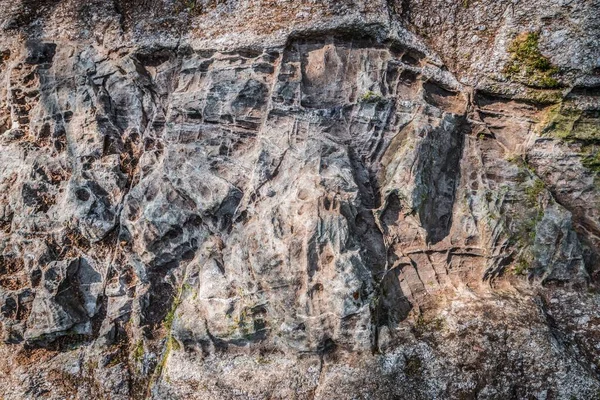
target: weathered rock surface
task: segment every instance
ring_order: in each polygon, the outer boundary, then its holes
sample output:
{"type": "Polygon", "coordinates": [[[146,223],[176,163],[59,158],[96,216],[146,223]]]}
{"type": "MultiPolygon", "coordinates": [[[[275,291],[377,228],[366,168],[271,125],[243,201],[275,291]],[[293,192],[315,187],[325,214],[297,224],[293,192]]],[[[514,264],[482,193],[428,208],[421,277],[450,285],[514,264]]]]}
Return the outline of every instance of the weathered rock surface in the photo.
{"type": "Polygon", "coordinates": [[[591,399],[600,395],[600,296],[597,291],[600,262],[600,4],[596,1],[325,1],[321,2],[215,1],[0,1],[0,76],[0,398],[311,399],[591,399]]]}

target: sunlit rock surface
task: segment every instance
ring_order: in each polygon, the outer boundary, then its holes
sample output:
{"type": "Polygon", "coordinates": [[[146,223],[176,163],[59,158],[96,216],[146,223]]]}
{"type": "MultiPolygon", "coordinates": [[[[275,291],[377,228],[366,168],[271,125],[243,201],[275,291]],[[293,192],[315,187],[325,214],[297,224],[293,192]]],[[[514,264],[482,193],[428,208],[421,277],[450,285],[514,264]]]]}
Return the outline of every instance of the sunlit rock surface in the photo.
{"type": "Polygon", "coordinates": [[[4,399],[574,399],[593,399],[600,394],[600,296],[597,292],[600,252],[600,2],[596,1],[321,1],[59,1],[0,1],[0,397],[4,399]]]}

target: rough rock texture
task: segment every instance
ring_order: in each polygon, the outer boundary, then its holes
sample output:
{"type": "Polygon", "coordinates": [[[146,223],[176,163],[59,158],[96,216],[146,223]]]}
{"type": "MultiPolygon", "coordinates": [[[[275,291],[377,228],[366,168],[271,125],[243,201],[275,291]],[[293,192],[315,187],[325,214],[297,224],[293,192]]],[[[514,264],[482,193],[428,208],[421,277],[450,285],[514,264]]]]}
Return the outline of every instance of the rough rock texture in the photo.
{"type": "Polygon", "coordinates": [[[165,399],[590,399],[600,397],[600,295],[597,291],[600,267],[600,4],[597,0],[211,1],[204,0],[0,1],[0,398],[165,399]]]}

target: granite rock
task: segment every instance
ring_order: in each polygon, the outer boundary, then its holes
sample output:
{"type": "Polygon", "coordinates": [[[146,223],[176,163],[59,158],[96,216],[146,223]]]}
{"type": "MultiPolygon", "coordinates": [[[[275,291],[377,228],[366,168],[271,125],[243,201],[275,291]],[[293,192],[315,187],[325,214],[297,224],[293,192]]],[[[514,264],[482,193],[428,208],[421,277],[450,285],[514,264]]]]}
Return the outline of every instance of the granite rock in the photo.
{"type": "Polygon", "coordinates": [[[600,5],[597,1],[328,1],[316,2],[129,0],[79,2],[74,0],[0,1],[0,265],[0,398],[220,399],[588,399],[600,394],[598,341],[600,248],[600,49],[598,45],[600,5]]]}

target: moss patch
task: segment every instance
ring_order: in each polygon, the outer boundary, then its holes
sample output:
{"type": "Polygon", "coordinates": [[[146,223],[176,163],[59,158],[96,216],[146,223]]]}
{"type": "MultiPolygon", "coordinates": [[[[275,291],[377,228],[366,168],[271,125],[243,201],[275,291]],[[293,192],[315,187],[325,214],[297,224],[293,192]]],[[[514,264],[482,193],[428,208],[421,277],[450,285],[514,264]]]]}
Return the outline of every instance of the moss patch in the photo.
{"type": "Polygon", "coordinates": [[[144,353],[144,345],[142,339],[138,340],[132,352],[132,356],[135,362],[139,362],[143,359],[144,353]]]}
{"type": "Polygon", "coordinates": [[[555,88],[559,86],[558,82],[554,77],[559,71],[557,67],[551,64],[550,60],[546,57],[542,55],[539,49],[539,33],[527,32],[519,35],[509,46],[508,51],[511,56],[511,60],[505,68],[504,73],[511,79],[522,83],[528,86],[540,88],[555,88]]]}
{"type": "Polygon", "coordinates": [[[569,102],[565,102],[549,108],[542,123],[543,127],[542,134],[545,135],[580,145],[581,164],[588,170],[600,175],[600,110],[583,110],[579,109],[569,102]]]}
{"type": "Polygon", "coordinates": [[[220,4],[224,4],[226,2],[223,0],[210,0],[206,1],[192,0],[177,0],[173,3],[174,5],[175,11],[179,12],[186,11],[192,15],[198,15],[205,14],[215,8],[220,4]]]}
{"type": "Polygon", "coordinates": [[[170,332],[175,316],[176,311],[182,300],[181,299],[179,294],[174,300],[170,310],[169,311],[166,315],[163,322],[163,326],[170,332]]]}
{"type": "Polygon", "coordinates": [[[574,130],[575,124],[581,116],[582,112],[581,110],[564,108],[562,104],[559,104],[550,108],[546,117],[547,121],[547,125],[543,128],[543,133],[549,133],[551,136],[562,139],[572,139],[574,135],[574,130]]]}
{"type": "Polygon", "coordinates": [[[517,248],[523,249],[513,264],[511,269],[514,275],[523,275],[527,273],[534,260],[534,256],[532,251],[532,247],[535,241],[536,235],[536,229],[538,224],[543,218],[544,212],[540,209],[533,215],[525,215],[523,219],[517,222],[513,228],[510,240],[517,248]]]}
{"type": "Polygon", "coordinates": [[[525,188],[526,202],[527,206],[533,208],[538,207],[539,196],[544,192],[545,186],[543,182],[539,179],[535,179],[534,184],[525,188]]]}
{"type": "Polygon", "coordinates": [[[556,104],[561,102],[563,97],[562,91],[557,89],[551,90],[527,89],[523,96],[523,100],[534,102],[541,105],[547,105],[556,104]]]}
{"type": "Polygon", "coordinates": [[[595,143],[600,142],[600,112],[596,110],[591,110],[587,111],[579,109],[569,102],[564,102],[549,108],[544,117],[542,133],[557,138],[566,140],[579,141],[586,143],[595,143]]]}
{"type": "MultiPolygon", "coordinates": [[[[516,275],[523,275],[527,273],[534,261],[534,255],[532,249],[535,241],[537,225],[541,222],[545,213],[544,209],[542,205],[546,190],[544,182],[537,177],[533,177],[533,180],[527,179],[523,181],[519,192],[523,193],[523,207],[519,207],[508,215],[508,220],[505,220],[507,231],[509,235],[509,244],[515,247],[519,251],[514,260],[509,271],[516,275]]],[[[523,169],[523,174],[530,177],[532,173],[528,173],[529,166],[523,159],[515,160],[523,169]]]]}
{"type": "Polygon", "coordinates": [[[594,143],[592,144],[584,145],[581,149],[581,163],[583,167],[590,171],[594,174],[594,183],[596,190],[600,190],[600,143],[594,143]]]}
{"type": "Polygon", "coordinates": [[[414,326],[415,333],[419,336],[421,336],[426,333],[431,332],[440,331],[444,329],[445,325],[445,321],[442,317],[429,318],[425,318],[423,314],[420,314],[416,320],[414,326]]]}
{"type": "Polygon", "coordinates": [[[600,173],[600,148],[595,145],[593,146],[587,146],[584,150],[583,156],[581,161],[583,166],[589,170],[596,173],[600,173]]]}
{"type": "Polygon", "coordinates": [[[378,103],[385,102],[385,99],[379,94],[372,91],[368,91],[360,97],[359,102],[362,103],[378,103]]]}
{"type": "Polygon", "coordinates": [[[513,274],[518,275],[524,275],[528,271],[530,264],[530,260],[528,260],[529,255],[527,254],[521,256],[514,265],[512,270],[513,274]]]}

